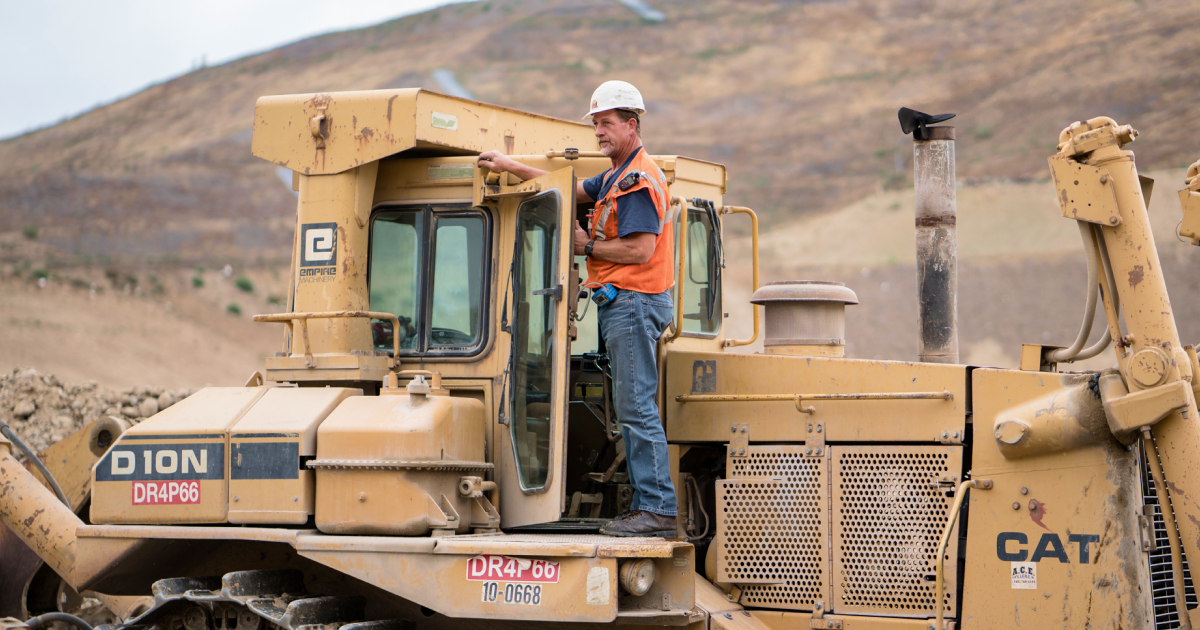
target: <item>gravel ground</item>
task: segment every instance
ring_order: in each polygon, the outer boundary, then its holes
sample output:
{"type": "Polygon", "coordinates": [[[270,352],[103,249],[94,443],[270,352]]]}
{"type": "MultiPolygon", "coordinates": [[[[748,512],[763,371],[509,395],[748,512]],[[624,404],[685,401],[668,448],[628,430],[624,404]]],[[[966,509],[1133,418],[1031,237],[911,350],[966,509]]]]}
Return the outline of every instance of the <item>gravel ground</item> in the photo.
{"type": "Polygon", "coordinates": [[[0,377],[0,418],[9,423],[15,433],[33,449],[40,451],[93,421],[106,416],[118,416],[133,424],[153,415],[193,393],[196,389],[179,389],[171,390],[153,386],[138,386],[119,390],[106,388],[92,382],[75,385],[64,383],[52,374],[41,373],[32,368],[20,368],[0,377]]]}

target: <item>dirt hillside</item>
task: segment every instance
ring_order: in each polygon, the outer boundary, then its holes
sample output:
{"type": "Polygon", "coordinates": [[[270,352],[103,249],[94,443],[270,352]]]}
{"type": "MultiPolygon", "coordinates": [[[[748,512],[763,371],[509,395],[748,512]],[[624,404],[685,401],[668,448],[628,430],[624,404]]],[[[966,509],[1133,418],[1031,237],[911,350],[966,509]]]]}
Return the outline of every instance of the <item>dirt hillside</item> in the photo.
{"type": "MultiPolygon", "coordinates": [[[[1173,190],[1181,181],[1178,170],[1200,156],[1200,137],[1186,126],[1199,119],[1199,4],[1185,0],[880,0],[809,1],[653,0],[668,20],[649,24],[616,2],[581,0],[491,0],[452,6],[362,29],[325,35],[184,75],[48,128],[0,142],[0,372],[31,366],[77,384],[91,380],[108,387],[240,385],[281,342],[279,327],[249,323],[250,314],[280,310],[294,224],[295,198],[274,167],[249,156],[253,102],[265,94],[434,86],[433,70],[448,69],[481,100],[574,119],[594,85],[613,77],[634,81],[648,98],[644,140],[653,152],[689,154],[729,165],[729,203],[754,206],[763,217],[763,279],[825,278],[846,281],[863,302],[849,310],[850,355],[911,360],[916,352],[910,141],[898,132],[897,107],[957,113],[958,143],[961,332],[964,361],[1012,366],[1021,341],[1070,341],[1078,324],[1084,274],[1075,233],[1056,213],[1044,163],[1064,126],[1081,118],[1108,114],[1142,132],[1134,147],[1142,170],[1171,169],[1160,181],[1152,213],[1185,338],[1197,341],[1195,250],[1173,242],[1173,190]]],[[[748,260],[735,243],[728,298],[733,330],[748,328],[748,260]]],[[[744,226],[733,220],[730,234],[745,234],[744,226]]]]}
{"type": "MultiPolygon", "coordinates": [[[[1183,167],[1200,155],[1200,136],[1179,129],[1200,116],[1193,86],[1200,84],[1200,40],[1192,35],[1200,21],[1200,3],[1184,0],[881,0],[811,1],[655,0],[668,20],[650,24],[616,2],[581,0],[491,0],[447,7],[363,29],[324,35],[182,76],[54,126],[0,142],[0,233],[38,225],[45,241],[68,253],[129,259],[172,257],[191,263],[286,259],[295,201],[270,166],[249,156],[253,104],[260,95],[435,85],[430,73],[446,67],[481,100],[576,119],[593,87],[618,76],[639,85],[647,98],[646,140],[652,151],[688,154],[730,165],[730,200],[759,209],[768,228],[802,215],[843,206],[884,187],[903,185],[910,175],[895,169],[898,106],[958,113],[960,178],[1040,178],[1059,131],[1073,120],[1107,114],[1142,131],[1138,152],[1143,168],[1183,167]]],[[[909,152],[900,150],[903,172],[909,152]]]]}
{"type": "MultiPolygon", "coordinates": [[[[1086,271],[1078,229],[1060,216],[1051,182],[994,182],[961,186],[956,190],[959,279],[960,360],[968,364],[1016,368],[1022,343],[1070,344],[1078,333],[1086,291],[1086,271]]],[[[913,189],[874,194],[845,208],[808,217],[767,232],[761,237],[762,281],[809,279],[842,281],[855,291],[861,303],[847,308],[847,354],[852,357],[915,360],[918,352],[913,189]]],[[[1200,247],[1178,240],[1175,229],[1182,216],[1175,190],[1183,186],[1184,170],[1144,171],[1157,182],[1148,209],[1176,320],[1184,343],[1200,343],[1200,247]]],[[[735,262],[726,276],[731,328],[742,338],[750,335],[748,240],[742,239],[730,244],[728,257],[735,262]]],[[[1111,351],[1071,369],[1095,369],[1116,364],[1111,351]]],[[[1103,333],[1100,325],[1093,328],[1093,341],[1103,333]]]]}

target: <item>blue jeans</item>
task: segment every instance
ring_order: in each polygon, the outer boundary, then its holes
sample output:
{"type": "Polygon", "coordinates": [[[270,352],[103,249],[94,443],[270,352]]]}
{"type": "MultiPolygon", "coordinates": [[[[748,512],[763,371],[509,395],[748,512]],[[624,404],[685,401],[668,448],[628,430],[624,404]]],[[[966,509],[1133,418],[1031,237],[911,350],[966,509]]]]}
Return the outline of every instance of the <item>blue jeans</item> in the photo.
{"type": "Polygon", "coordinates": [[[605,341],[613,375],[615,408],[624,440],[630,481],[634,490],[631,509],[642,510],[665,516],[677,516],[677,501],[671,477],[666,438],[657,407],[658,371],[655,355],[656,343],[673,319],[673,306],[669,291],[659,294],[646,294],[620,289],[616,297],[598,312],[601,333],[605,341]]]}

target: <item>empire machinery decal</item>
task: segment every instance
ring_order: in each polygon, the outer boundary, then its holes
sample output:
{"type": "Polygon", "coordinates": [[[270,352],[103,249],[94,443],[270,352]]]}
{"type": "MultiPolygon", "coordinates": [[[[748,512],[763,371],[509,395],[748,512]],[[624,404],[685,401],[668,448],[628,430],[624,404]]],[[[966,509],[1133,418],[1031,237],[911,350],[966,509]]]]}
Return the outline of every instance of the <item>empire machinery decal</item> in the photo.
{"type": "Polygon", "coordinates": [[[301,251],[299,283],[331,282],[337,278],[337,223],[318,223],[302,224],[300,228],[301,251]]]}

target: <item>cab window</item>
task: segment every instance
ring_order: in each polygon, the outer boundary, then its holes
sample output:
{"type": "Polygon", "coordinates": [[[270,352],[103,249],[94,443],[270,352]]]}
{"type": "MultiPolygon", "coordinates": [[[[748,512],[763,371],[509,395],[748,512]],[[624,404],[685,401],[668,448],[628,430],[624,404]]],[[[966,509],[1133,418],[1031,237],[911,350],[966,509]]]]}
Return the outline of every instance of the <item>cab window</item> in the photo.
{"type": "Polygon", "coordinates": [[[369,281],[370,310],[396,314],[400,329],[393,332],[391,320],[371,320],[375,350],[387,351],[393,349],[393,336],[399,334],[402,354],[449,355],[472,354],[481,348],[485,339],[486,293],[483,281],[489,259],[490,234],[487,215],[479,211],[460,209],[389,209],[377,212],[372,218],[369,281]]]}
{"type": "MultiPolygon", "coordinates": [[[[683,332],[707,336],[717,335],[723,319],[721,296],[721,281],[720,227],[715,211],[695,208],[689,205],[686,244],[687,259],[682,278],[676,278],[676,289],[682,283],[684,288],[683,303],[683,332]]],[[[675,217],[675,234],[679,233],[679,217],[675,217]]],[[[679,250],[677,246],[675,253],[677,274],[679,250]]]]}
{"type": "Polygon", "coordinates": [[[560,201],[557,191],[524,202],[518,210],[517,223],[518,229],[512,280],[513,324],[511,368],[512,388],[510,413],[512,437],[522,489],[531,490],[545,487],[548,477],[551,447],[552,393],[554,354],[555,303],[549,291],[556,285],[555,253],[558,249],[560,201]]]}

